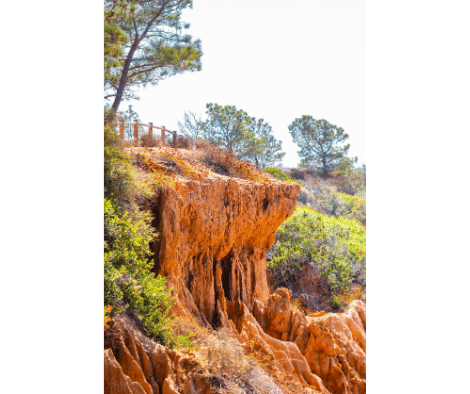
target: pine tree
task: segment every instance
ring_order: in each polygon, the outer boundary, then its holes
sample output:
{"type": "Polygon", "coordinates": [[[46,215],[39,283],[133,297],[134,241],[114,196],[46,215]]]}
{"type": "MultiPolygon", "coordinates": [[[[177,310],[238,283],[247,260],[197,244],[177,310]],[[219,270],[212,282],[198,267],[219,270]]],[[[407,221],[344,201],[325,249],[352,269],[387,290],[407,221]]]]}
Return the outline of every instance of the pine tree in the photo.
{"type": "Polygon", "coordinates": [[[295,143],[301,148],[298,152],[303,166],[316,168],[322,171],[322,176],[326,177],[330,171],[337,170],[340,164],[348,163],[351,165],[357,162],[357,158],[349,158],[346,156],[350,148],[349,144],[341,146],[349,137],[342,128],[329,123],[325,119],[316,120],[310,116],[304,115],[300,118],[298,118],[288,127],[295,143]]]}
{"type": "Polygon", "coordinates": [[[220,145],[231,151],[241,152],[244,138],[249,138],[250,126],[252,119],[243,109],[238,110],[235,106],[221,106],[217,104],[208,103],[206,106],[208,119],[202,125],[203,133],[206,139],[212,142],[220,145]]]}
{"type": "Polygon", "coordinates": [[[251,161],[258,167],[272,166],[278,164],[286,153],[280,152],[282,148],[282,143],[274,138],[271,126],[262,119],[258,119],[251,117],[242,109],[238,110],[235,106],[222,106],[210,103],[206,105],[208,119],[202,124],[203,132],[205,138],[226,148],[231,151],[237,152],[241,157],[251,161]]]}
{"type": "Polygon", "coordinates": [[[105,0],[105,83],[106,99],[114,97],[112,108],[116,113],[121,101],[136,98],[135,88],[150,85],[155,85],[164,78],[187,71],[199,71],[201,67],[200,59],[202,55],[200,40],[193,41],[191,36],[182,32],[190,26],[181,20],[182,11],[187,7],[192,8],[192,0],[105,0]]]}

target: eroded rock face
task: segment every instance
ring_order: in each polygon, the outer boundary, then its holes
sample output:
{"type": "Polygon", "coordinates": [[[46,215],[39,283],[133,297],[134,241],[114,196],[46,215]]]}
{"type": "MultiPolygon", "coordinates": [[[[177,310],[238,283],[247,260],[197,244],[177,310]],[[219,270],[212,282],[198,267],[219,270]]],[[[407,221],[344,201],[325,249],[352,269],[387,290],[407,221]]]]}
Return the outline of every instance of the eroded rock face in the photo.
{"type": "Polygon", "coordinates": [[[273,245],[277,228],[292,214],[296,206],[295,198],[300,189],[298,185],[275,181],[266,184],[210,173],[201,180],[178,179],[176,188],[165,188],[159,197],[159,204],[155,211],[155,224],[159,237],[154,246],[155,258],[155,272],[164,275],[177,296],[180,304],[176,307],[191,313],[203,321],[215,326],[220,325],[216,305],[218,300],[223,311],[225,299],[229,301],[241,300],[252,313],[255,300],[266,303],[269,293],[266,277],[266,250],[273,245]]]}
{"type": "Polygon", "coordinates": [[[237,322],[235,325],[230,318],[229,322],[240,344],[249,345],[250,349],[255,349],[260,351],[267,356],[271,367],[271,371],[274,375],[287,377],[303,385],[307,386],[325,394],[330,394],[323,384],[320,378],[312,373],[306,360],[296,344],[289,341],[284,341],[276,338],[264,332],[257,320],[253,317],[242,303],[240,303],[240,308],[243,312],[237,318],[237,322]]]}
{"type": "MultiPolygon", "coordinates": [[[[261,352],[267,361],[266,369],[275,377],[287,376],[300,385],[305,392],[331,394],[365,394],[366,362],[366,317],[365,304],[361,301],[354,301],[345,313],[315,313],[307,316],[291,308],[292,291],[280,288],[270,295],[266,275],[266,251],[274,243],[276,230],[294,211],[296,204],[295,198],[299,191],[298,185],[274,181],[270,185],[209,173],[201,179],[178,178],[176,187],[166,187],[161,192],[154,213],[154,224],[159,236],[154,245],[156,273],[164,275],[176,296],[175,313],[180,314],[191,314],[203,325],[214,328],[223,327],[247,350],[261,352]]],[[[197,362],[190,352],[170,350],[149,340],[130,328],[130,324],[121,322],[119,338],[111,349],[105,349],[105,393],[167,394],[172,393],[216,393],[198,371],[197,362]]],[[[303,289],[315,284],[304,274],[303,289]]],[[[305,298],[305,303],[314,301],[305,298]]]]}
{"type": "MultiPolygon", "coordinates": [[[[319,378],[324,387],[317,386],[316,388],[325,392],[325,388],[334,394],[364,394],[366,389],[366,312],[364,302],[357,300],[352,302],[347,310],[343,313],[329,313],[319,312],[305,316],[302,312],[292,311],[290,303],[291,291],[286,289],[277,289],[270,297],[265,308],[257,304],[255,310],[255,316],[272,339],[276,338],[284,341],[295,342],[297,348],[304,357],[309,366],[309,372],[319,378]]],[[[251,328],[252,335],[265,340],[266,334],[255,333],[251,328]]],[[[282,348],[278,342],[270,341],[271,348],[282,348]]],[[[245,317],[246,323],[239,323],[238,327],[251,323],[250,317],[245,317]]]]}
{"type": "Polygon", "coordinates": [[[311,368],[312,372],[321,377],[326,387],[333,393],[346,393],[361,394],[366,392],[366,320],[365,305],[362,301],[354,300],[346,312],[337,314],[333,313],[319,314],[307,317],[309,323],[307,327],[309,334],[309,339],[305,352],[305,356],[311,368]]]}
{"type": "Polygon", "coordinates": [[[177,393],[194,394],[198,393],[205,394],[214,394],[213,389],[205,376],[201,375],[201,370],[199,362],[191,351],[185,350],[180,351],[169,349],[146,338],[135,326],[129,318],[122,316],[115,319],[113,330],[113,337],[110,341],[112,346],[104,350],[104,394],[173,394],[177,393]]]}

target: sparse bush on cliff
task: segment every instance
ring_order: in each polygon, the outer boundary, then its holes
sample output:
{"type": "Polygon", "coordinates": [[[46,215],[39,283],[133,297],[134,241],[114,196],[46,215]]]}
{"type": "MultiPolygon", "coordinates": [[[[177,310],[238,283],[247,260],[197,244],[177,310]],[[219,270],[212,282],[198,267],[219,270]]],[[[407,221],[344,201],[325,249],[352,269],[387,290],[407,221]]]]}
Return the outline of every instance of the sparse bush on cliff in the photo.
{"type": "Polygon", "coordinates": [[[269,178],[264,172],[257,168],[249,161],[241,159],[237,153],[202,139],[197,139],[193,141],[193,149],[181,152],[180,157],[188,160],[192,160],[200,163],[212,171],[222,175],[237,177],[263,183],[269,183],[269,178]]]}
{"type": "Polygon", "coordinates": [[[133,158],[124,151],[122,143],[116,133],[111,124],[104,125],[104,191],[105,197],[115,200],[122,209],[131,210],[135,202],[144,197],[150,195],[151,191],[150,183],[146,183],[146,178],[143,173],[139,173],[133,165],[133,158]]]}
{"type": "Polygon", "coordinates": [[[244,350],[230,334],[222,330],[209,333],[201,338],[198,342],[199,348],[198,353],[204,365],[205,369],[218,380],[223,393],[238,393],[281,394],[282,392],[272,379],[260,366],[259,360],[249,354],[245,354],[244,350]]]}
{"type": "Polygon", "coordinates": [[[297,180],[291,178],[279,168],[275,167],[269,167],[264,169],[264,171],[270,174],[280,180],[285,181],[292,183],[296,183],[300,185],[301,186],[303,186],[303,183],[297,180]]]}
{"type": "Polygon", "coordinates": [[[187,163],[186,162],[181,155],[176,152],[173,152],[169,150],[162,150],[162,156],[174,163],[180,170],[183,174],[192,178],[199,179],[200,177],[192,166],[187,163]]]}
{"type": "Polygon", "coordinates": [[[159,136],[151,135],[147,133],[143,133],[140,137],[141,145],[145,147],[157,147],[164,146],[167,144],[164,144],[159,136]]]}
{"type": "Polygon", "coordinates": [[[274,272],[280,283],[284,282],[287,287],[291,284],[289,280],[293,275],[295,270],[301,270],[301,265],[312,262],[320,267],[321,275],[327,282],[330,291],[337,292],[349,288],[354,279],[354,274],[357,268],[365,269],[366,231],[358,221],[340,217],[336,218],[320,214],[307,207],[297,208],[295,212],[278,230],[276,236],[276,242],[273,248],[274,256],[267,266],[274,272]]]}

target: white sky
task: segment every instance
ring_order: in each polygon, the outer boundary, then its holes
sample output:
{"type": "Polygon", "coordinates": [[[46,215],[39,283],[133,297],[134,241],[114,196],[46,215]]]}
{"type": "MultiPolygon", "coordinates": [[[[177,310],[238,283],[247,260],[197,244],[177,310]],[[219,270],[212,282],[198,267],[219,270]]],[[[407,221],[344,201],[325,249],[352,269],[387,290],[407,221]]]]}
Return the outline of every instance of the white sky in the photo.
{"type": "Polygon", "coordinates": [[[205,116],[205,105],[210,102],[222,105],[233,105],[244,110],[251,116],[262,118],[272,126],[275,137],[283,142],[283,149],[286,153],[282,165],[292,168],[298,164],[297,146],[292,140],[287,128],[295,119],[304,115],[310,115],[317,119],[324,119],[344,129],[349,134],[350,156],[358,156],[358,166],[366,162],[366,48],[366,0],[295,0],[291,1],[241,0],[235,2],[220,0],[194,0],[194,9],[185,11],[183,20],[192,24],[187,32],[202,41],[202,71],[174,76],[154,86],[139,90],[140,101],[121,102],[120,110],[126,110],[131,103],[144,123],[149,122],[175,130],[185,111],[189,110],[205,116]]]}

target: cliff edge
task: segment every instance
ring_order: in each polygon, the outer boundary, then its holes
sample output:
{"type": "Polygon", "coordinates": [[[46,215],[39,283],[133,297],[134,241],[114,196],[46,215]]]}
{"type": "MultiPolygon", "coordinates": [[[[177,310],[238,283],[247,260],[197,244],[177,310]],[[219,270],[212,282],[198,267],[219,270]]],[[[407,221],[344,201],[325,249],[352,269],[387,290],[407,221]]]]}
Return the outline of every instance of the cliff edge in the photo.
{"type": "MultiPolygon", "coordinates": [[[[175,298],[174,312],[181,316],[191,316],[201,325],[211,329],[222,328],[231,335],[239,346],[257,354],[265,363],[265,370],[278,379],[288,378],[302,387],[303,392],[334,394],[365,394],[365,340],[366,322],[365,303],[355,300],[344,313],[337,314],[320,312],[308,315],[292,310],[290,302],[291,290],[279,289],[270,294],[266,273],[266,252],[274,243],[277,229],[296,209],[296,197],[300,190],[299,185],[268,178],[246,179],[215,171],[200,161],[185,158],[184,150],[165,148],[129,148],[132,155],[144,154],[147,167],[170,174],[174,184],[161,188],[152,203],[153,225],[158,233],[158,238],[152,246],[155,260],[154,272],[165,276],[175,298]]],[[[130,321],[117,319],[114,329],[115,344],[105,350],[105,393],[206,393],[219,392],[199,373],[196,352],[169,350],[146,339],[136,330],[130,329],[130,321]],[[183,359],[190,364],[191,368],[181,364],[183,359]]]]}

